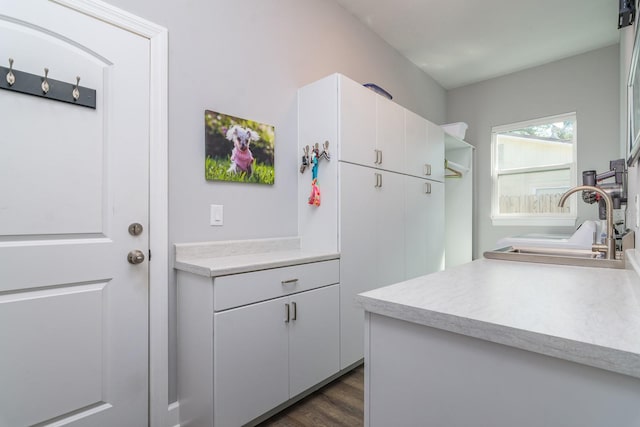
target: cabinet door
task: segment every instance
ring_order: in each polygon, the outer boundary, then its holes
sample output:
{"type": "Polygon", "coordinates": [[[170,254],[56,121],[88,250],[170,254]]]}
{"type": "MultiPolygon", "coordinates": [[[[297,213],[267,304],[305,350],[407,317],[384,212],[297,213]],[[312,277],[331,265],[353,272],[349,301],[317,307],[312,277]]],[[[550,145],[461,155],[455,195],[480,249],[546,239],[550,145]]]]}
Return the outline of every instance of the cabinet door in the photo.
{"type": "Polygon", "coordinates": [[[430,178],[432,172],[431,155],[429,151],[427,129],[428,125],[428,121],[422,117],[408,110],[405,110],[405,170],[407,174],[419,177],[430,178]]]}
{"type": "Polygon", "coordinates": [[[404,224],[404,175],[381,171],[380,185],[376,190],[376,227],[370,231],[375,234],[377,251],[376,261],[377,271],[377,283],[369,283],[366,290],[395,283],[404,280],[405,235],[404,224]]]}
{"type": "Polygon", "coordinates": [[[432,182],[419,178],[405,176],[405,204],[406,208],[404,221],[405,247],[405,275],[406,279],[420,276],[442,270],[444,253],[444,184],[437,182],[432,182]]]}
{"type": "Polygon", "coordinates": [[[380,152],[379,163],[377,167],[386,170],[400,172],[404,172],[405,159],[404,108],[381,96],[376,95],[377,108],[376,121],[376,147],[380,152]]]}
{"type": "Polygon", "coordinates": [[[339,126],[340,130],[339,159],[345,161],[370,166],[376,166],[376,125],[376,94],[370,90],[344,76],[340,76],[339,83],[339,126]]]}
{"type": "Polygon", "coordinates": [[[363,330],[364,320],[364,311],[354,305],[355,295],[375,287],[379,283],[377,278],[376,219],[376,174],[381,173],[374,169],[340,162],[340,250],[341,254],[340,265],[340,277],[341,357],[341,370],[362,358],[363,354],[364,338],[363,330]]]}
{"type": "MultiPolygon", "coordinates": [[[[240,426],[289,399],[288,352],[288,323],[286,323],[285,305],[288,301],[287,297],[272,300],[214,314],[214,426],[240,426]]],[[[197,347],[189,351],[200,351],[197,347]]]]}
{"type": "Polygon", "coordinates": [[[339,308],[339,284],[293,295],[290,299],[292,310],[292,319],[289,325],[289,354],[290,396],[293,397],[338,372],[340,367],[339,340],[340,333],[339,326],[340,313],[339,308]]]}
{"type": "Polygon", "coordinates": [[[427,130],[428,136],[428,156],[431,166],[431,174],[430,179],[438,181],[444,182],[444,132],[441,127],[432,123],[427,121],[428,126],[427,130]]]}

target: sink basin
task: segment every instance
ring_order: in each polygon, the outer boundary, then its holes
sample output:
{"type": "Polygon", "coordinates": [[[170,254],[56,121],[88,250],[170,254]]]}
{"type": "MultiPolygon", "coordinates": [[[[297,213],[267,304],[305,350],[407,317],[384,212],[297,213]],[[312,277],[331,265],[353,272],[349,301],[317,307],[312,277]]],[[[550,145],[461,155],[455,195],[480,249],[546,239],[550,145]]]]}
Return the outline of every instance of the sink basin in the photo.
{"type": "Polygon", "coordinates": [[[573,249],[567,248],[545,247],[508,246],[483,253],[485,258],[515,261],[567,265],[593,267],[616,268],[624,268],[625,264],[620,251],[616,253],[616,259],[610,260],[603,257],[603,254],[586,249],[573,249]]]}
{"type": "Polygon", "coordinates": [[[588,249],[579,249],[557,248],[531,247],[512,247],[505,248],[507,252],[522,254],[543,255],[555,256],[572,257],[584,258],[591,259],[604,258],[603,253],[594,252],[588,249]]]}

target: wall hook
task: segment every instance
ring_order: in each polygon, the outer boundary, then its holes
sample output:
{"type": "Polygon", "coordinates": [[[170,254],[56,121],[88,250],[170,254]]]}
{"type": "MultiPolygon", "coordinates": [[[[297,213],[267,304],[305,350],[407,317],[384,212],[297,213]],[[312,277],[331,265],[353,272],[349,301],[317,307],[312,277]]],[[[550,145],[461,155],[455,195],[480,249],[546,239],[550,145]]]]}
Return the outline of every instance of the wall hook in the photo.
{"type": "Polygon", "coordinates": [[[10,64],[9,70],[6,76],[6,80],[10,87],[11,86],[15,83],[15,76],[13,73],[13,62],[14,62],[13,58],[9,58],[9,66],[10,64]]]}
{"type": "Polygon", "coordinates": [[[310,149],[309,145],[308,145],[303,148],[303,150],[302,163],[300,169],[300,173],[303,173],[305,169],[309,166],[310,162],[310,158],[309,149],[310,149]]]}
{"type": "MultiPolygon", "coordinates": [[[[324,157],[326,160],[330,160],[329,145],[329,141],[325,141],[323,145],[323,150],[320,154],[320,157],[324,157]]],[[[316,143],[316,149],[317,147],[318,143],[317,145],[316,143]]]]}
{"type": "Polygon", "coordinates": [[[77,76],[76,79],[77,81],[75,86],[72,92],[73,99],[77,101],[78,100],[80,96],[79,87],[80,76],[77,76]]]}
{"type": "Polygon", "coordinates": [[[41,87],[44,94],[46,94],[49,92],[50,88],[50,86],[48,80],[48,74],[49,70],[48,68],[44,68],[45,73],[43,83],[42,81],[41,87]]]}

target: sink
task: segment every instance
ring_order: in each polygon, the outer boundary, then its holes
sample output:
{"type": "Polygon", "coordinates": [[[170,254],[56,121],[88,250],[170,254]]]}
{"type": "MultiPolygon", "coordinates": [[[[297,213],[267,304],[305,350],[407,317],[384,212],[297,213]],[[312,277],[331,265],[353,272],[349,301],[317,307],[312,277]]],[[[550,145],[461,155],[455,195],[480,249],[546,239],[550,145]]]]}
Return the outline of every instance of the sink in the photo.
{"type": "Polygon", "coordinates": [[[521,254],[544,255],[554,256],[573,257],[591,259],[604,258],[602,253],[594,252],[589,249],[578,249],[556,248],[532,247],[514,247],[512,246],[508,248],[504,248],[508,252],[521,254]]]}
{"type": "Polygon", "coordinates": [[[604,258],[602,253],[593,252],[589,249],[574,249],[568,248],[546,247],[509,246],[484,252],[484,258],[514,261],[578,266],[612,268],[625,268],[625,263],[621,251],[616,252],[616,259],[608,259],[604,258]]]}

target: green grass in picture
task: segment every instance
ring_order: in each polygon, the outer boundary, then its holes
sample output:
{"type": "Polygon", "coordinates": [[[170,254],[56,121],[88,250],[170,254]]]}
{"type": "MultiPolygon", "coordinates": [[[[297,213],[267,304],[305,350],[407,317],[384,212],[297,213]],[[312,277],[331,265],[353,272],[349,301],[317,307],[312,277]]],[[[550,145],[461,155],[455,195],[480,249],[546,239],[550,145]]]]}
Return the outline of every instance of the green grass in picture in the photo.
{"type": "Polygon", "coordinates": [[[261,164],[253,163],[253,174],[248,178],[245,173],[238,174],[234,174],[227,172],[230,165],[230,156],[225,159],[208,157],[205,160],[205,178],[208,180],[221,180],[237,182],[259,183],[266,184],[274,184],[274,167],[261,164]]]}

